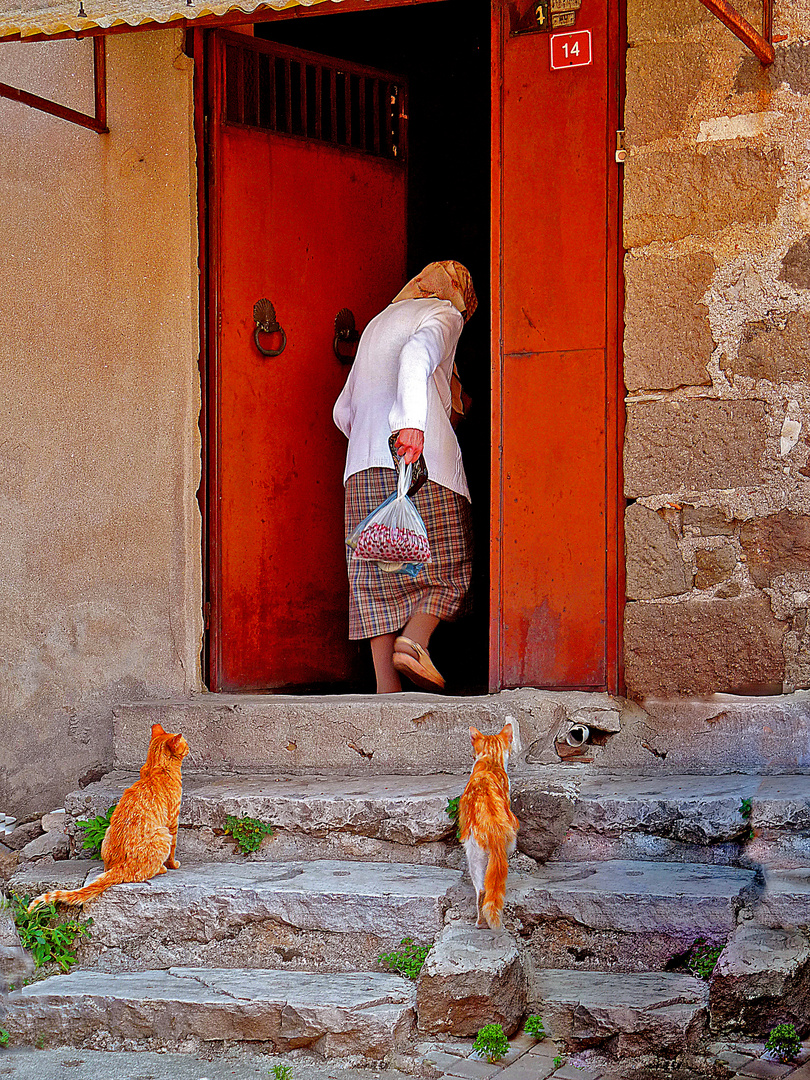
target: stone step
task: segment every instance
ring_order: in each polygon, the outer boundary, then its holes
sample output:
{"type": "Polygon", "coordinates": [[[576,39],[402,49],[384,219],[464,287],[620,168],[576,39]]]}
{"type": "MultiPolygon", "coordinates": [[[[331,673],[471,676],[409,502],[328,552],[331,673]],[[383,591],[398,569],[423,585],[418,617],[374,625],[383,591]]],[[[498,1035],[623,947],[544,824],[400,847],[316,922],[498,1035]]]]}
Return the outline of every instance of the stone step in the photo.
{"type": "MultiPolygon", "coordinates": [[[[321,972],[354,971],[378,967],[378,954],[397,949],[405,936],[420,944],[431,944],[444,924],[444,916],[461,884],[461,871],[429,866],[316,860],[307,862],[188,865],[145,882],[113,886],[87,906],[85,913],[93,919],[92,936],[78,947],[80,964],[116,971],[183,966],[284,969],[321,972]]],[[[13,887],[20,889],[23,880],[16,878],[13,887]]]]}
{"type": "Polygon", "coordinates": [[[202,1043],[223,1042],[267,1044],[278,1053],[304,1046],[329,1058],[357,1055],[371,1062],[411,1048],[414,1029],[414,986],[402,977],[368,972],[332,974],[182,967],[111,975],[96,971],[79,970],[38,981],[8,995],[4,1002],[2,1023],[16,1044],[24,1043],[105,1048],[111,1043],[131,1049],[175,1048],[191,1041],[202,1043]]]}
{"type": "MultiPolygon", "coordinates": [[[[718,777],[671,775],[648,777],[605,771],[596,777],[572,766],[538,767],[519,762],[512,771],[512,803],[521,823],[518,848],[542,862],[622,859],[788,868],[810,864],[810,807],[805,776],[722,775],[718,777]]],[[[361,777],[326,774],[295,776],[192,774],[185,779],[178,844],[181,860],[240,861],[243,857],[234,840],[223,835],[226,815],[254,817],[273,826],[275,831],[250,858],[279,860],[320,858],[444,864],[452,853],[451,865],[458,865],[458,847],[446,805],[465,788],[467,772],[419,776],[392,774],[361,777]]],[[[67,797],[68,831],[76,837],[75,821],[106,812],[138,773],[117,771],[67,797]]],[[[73,848],[80,854],[81,840],[73,848]]]]}
{"type": "Polygon", "coordinates": [[[609,733],[618,733],[623,702],[606,694],[522,689],[475,697],[447,697],[418,692],[389,695],[352,695],[312,696],[201,694],[187,699],[140,702],[116,706],[113,711],[114,756],[116,768],[138,771],[143,763],[152,723],[159,721],[166,731],[183,731],[191,749],[184,765],[186,775],[195,772],[289,774],[322,773],[326,765],[333,773],[368,775],[395,773],[417,775],[469,770],[472,761],[468,728],[473,725],[487,732],[498,731],[511,715],[518,723],[523,744],[531,758],[560,762],[552,747],[556,737],[584,719],[592,728],[609,733]]]}
{"type": "Polygon", "coordinates": [[[592,862],[548,863],[532,874],[510,873],[505,906],[505,925],[524,939],[538,967],[612,971],[660,971],[675,963],[700,937],[717,946],[726,942],[737,924],[739,913],[757,904],[760,892],[758,875],[754,871],[730,867],[699,864],[602,860],[592,862]]]}
{"type": "Polygon", "coordinates": [[[570,1052],[593,1048],[608,1051],[610,1056],[628,1060],[648,1055],[669,1057],[697,1047],[707,1028],[709,985],[689,976],[660,972],[652,974],[622,974],[546,969],[535,971],[529,981],[527,1012],[542,1015],[546,1032],[552,1039],[561,1041],[570,1052]]]}
{"type": "Polygon", "coordinates": [[[640,776],[631,772],[607,771],[566,777],[565,768],[541,769],[525,766],[515,772],[512,787],[512,806],[521,821],[521,849],[543,861],[614,859],[702,862],[730,865],[781,867],[807,865],[810,861],[810,788],[807,776],[737,773],[714,776],[692,775],[640,776]]]}
{"type": "MultiPolygon", "coordinates": [[[[190,775],[184,782],[178,837],[178,859],[188,861],[242,862],[245,858],[232,837],[223,835],[227,816],[255,818],[272,826],[274,831],[249,858],[279,861],[311,859],[344,859],[362,861],[407,862],[444,865],[449,846],[459,849],[454,837],[456,825],[447,813],[448,800],[462,793],[467,774],[424,776],[373,776],[365,777],[312,775],[295,777],[190,775]]],[[[117,803],[123,790],[137,779],[137,773],[115,772],[67,797],[68,832],[77,837],[76,820],[86,820],[106,812],[111,805],[117,803]]],[[[82,836],[80,829],[73,849],[81,852],[82,836]]]]}

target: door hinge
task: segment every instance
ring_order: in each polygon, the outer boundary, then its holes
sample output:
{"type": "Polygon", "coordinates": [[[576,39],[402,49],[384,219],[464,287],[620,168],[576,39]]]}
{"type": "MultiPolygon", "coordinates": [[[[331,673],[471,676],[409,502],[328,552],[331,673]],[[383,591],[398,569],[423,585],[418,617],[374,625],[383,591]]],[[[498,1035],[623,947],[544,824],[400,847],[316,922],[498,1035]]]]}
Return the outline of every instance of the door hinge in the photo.
{"type": "Polygon", "coordinates": [[[625,130],[624,129],[616,131],[616,142],[615,159],[616,163],[623,164],[626,160],[628,156],[628,152],[624,145],[625,130]]]}

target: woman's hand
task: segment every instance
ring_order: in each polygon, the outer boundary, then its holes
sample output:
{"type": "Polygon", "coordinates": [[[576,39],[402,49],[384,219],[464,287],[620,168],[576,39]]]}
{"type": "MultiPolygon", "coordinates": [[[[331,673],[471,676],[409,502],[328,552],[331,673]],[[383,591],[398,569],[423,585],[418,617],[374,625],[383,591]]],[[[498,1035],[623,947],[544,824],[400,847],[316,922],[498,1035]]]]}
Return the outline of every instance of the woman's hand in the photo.
{"type": "Polygon", "coordinates": [[[419,429],[402,429],[398,432],[395,447],[399,456],[404,458],[406,464],[411,464],[416,461],[423,451],[424,447],[424,432],[419,429]]]}

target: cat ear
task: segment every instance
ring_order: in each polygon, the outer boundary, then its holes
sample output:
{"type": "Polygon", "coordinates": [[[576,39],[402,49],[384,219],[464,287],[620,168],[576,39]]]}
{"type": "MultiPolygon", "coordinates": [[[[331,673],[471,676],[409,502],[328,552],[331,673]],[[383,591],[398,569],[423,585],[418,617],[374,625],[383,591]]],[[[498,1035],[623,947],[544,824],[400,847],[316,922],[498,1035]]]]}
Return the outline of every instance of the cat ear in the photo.
{"type": "Polygon", "coordinates": [[[168,749],[173,753],[177,753],[180,743],[183,738],[182,733],[178,733],[167,743],[168,749]]]}
{"type": "Polygon", "coordinates": [[[511,745],[514,735],[513,723],[509,719],[499,734],[507,740],[507,744],[511,745]]]}
{"type": "Polygon", "coordinates": [[[154,738],[166,733],[159,722],[152,725],[151,732],[151,737],[154,738]]]}
{"type": "Polygon", "coordinates": [[[482,734],[476,727],[470,726],[469,730],[471,741],[474,745],[476,738],[480,738],[482,734]]]}

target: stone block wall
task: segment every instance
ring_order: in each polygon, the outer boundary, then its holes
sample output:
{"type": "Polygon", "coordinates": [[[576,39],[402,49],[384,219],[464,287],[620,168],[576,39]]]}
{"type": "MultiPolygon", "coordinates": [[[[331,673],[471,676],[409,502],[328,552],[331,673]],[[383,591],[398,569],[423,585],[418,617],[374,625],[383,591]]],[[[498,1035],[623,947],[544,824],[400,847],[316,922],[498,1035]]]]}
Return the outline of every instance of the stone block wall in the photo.
{"type": "MultiPolygon", "coordinates": [[[[730,692],[781,693],[810,686],[810,236],[810,8],[800,0],[783,0],[775,5],[776,63],[766,69],[696,0],[628,0],[628,27],[624,217],[626,300],[624,352],[627,416],[625,450],[627,601],[625,624],[625,661],[628,695],[662,697],[730,692]]],[[[754,26],[761,26],[761,3],[736,5],[754,26]]]]}

